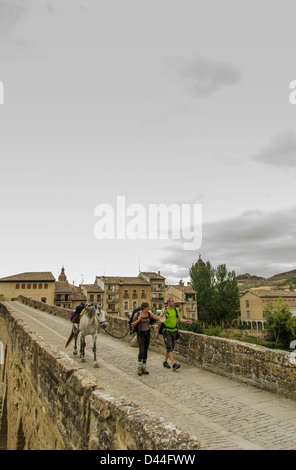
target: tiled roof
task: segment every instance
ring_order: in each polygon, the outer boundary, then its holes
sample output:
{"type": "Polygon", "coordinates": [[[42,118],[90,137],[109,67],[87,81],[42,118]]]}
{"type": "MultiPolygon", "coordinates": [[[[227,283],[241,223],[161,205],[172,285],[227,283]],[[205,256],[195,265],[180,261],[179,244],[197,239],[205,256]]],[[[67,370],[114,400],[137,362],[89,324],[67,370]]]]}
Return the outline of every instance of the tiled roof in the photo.
{"type": "Polygon", "coordinates": [[[80,287],[85,289],[88,293],[92,293],[96,292],[100,293],[105,292],[96,284],[81,284],[81,286],[80,287]]]}
{"type": "Polygon", "coordinates": [[[296,298],[296,292],[293,292],[281,290],[280,290],[279,290],[257,289],[259,290],[249,290],[243,293],[242,295],[249,293],[253,294],[259,297],[272,297],[276,298],[283,297],[287,297],[296,298]]]}
{"type": "Polygon", "coordinates": [[[171,287],[173,287],[181,291],[182,292],[189,294],[196,294],[196,291],[190,286],[181,285],[177,284],[179,285],[169,285],[168,288],[171,287]]]}
{"type": "Polygon", "coordinates": [[[72,285],[66,281],[60,281],[55,283],[55,294],[67,294],[71,295],[71,300],[86,300],[86,297],[83,293],[79,287],[72,285]]]}
{"type": "Polygon", "coordinates": [[[6,277],[0,279],[0,282],[32,282],[36,281],[43,282],[54,282],[55,278],[51,272],[24,272],[26,273],[22,273],[6,277]]]}
{"type": "Polygon", "coordinates": [[[140,276],[142,274],[150,278],[150,279],[157,280],[163,280],[166,278],[157,273],[153,272],[142,272],[138,275],[140,276]]]}
{"type": "Polygon", "coordinates": [[[110,284],[131,285],[141,285],[150,286],[149,282],[139,277],[130,277],[110,276],[106,276],[101,278],[102,281],[106,284],[110,284]]]}

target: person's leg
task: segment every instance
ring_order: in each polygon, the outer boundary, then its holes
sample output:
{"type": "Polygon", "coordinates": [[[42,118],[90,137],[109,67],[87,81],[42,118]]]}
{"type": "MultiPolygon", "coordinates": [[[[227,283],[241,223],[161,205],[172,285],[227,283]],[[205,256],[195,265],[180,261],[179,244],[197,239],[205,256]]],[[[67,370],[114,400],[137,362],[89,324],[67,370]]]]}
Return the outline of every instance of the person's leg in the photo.
{"type": "Polygon", "coordinates": [[[147,362],[148,350],[150,342],[150,331],[149,331],[145,334],[144,339],[144,348],[143,357],[142,372],[145,374],[149,374],[149,372],[147,370],[146,364],[147,362]]]}
{"type": "Polygon", "coordinates": [[[142,375],[142,368],[144,353],[144,339],[140,332],[137,332],[137,337],[139,349],[138,356],[138,375],[142,375]]]}

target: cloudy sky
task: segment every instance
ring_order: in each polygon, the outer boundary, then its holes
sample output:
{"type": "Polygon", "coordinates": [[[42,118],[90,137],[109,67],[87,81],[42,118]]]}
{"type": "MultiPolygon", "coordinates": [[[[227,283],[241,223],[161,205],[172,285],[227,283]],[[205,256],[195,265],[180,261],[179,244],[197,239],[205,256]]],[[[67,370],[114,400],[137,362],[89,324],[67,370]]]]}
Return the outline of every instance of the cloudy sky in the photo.
{"type": "Polygon", "coordinates": [[[57,278],[63,264],[70,282],[93,282],[97,274],[137,276],[139,270],[159,270],[172,282],[188,278],[188,269],[200,254],[214,265],[224,263],[238,274],[246,273],[267,276],[296,268],[295,256],[296,248],[296,106],[290,103],[290,82],[296,79],[295,56],[296,33],[295,22],[296,2],[193,0],[124,0],[0,0],[0,80],[4,86],[4,104],[0,105],[1,209],[0,277],[27,271],[51,271],[57,278]],[[98,239],[95,228],[98,220],[95,209],[102,204],[110,204],[117,218],[117,196],[125,196],[126,206],[137,204],[148,213],[150,204],[202,205],[202,245],[184,251],[183,240],[151,239],[148,225],[145,239],[98,239]]]}

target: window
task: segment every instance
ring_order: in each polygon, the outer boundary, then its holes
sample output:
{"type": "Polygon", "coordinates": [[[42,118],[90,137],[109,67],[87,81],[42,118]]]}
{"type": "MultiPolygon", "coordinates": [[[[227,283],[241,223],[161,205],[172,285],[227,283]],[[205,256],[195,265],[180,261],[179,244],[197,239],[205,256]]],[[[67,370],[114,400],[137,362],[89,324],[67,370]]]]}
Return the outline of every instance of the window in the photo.
{"type": "Polygon", "coordinates": [[[48,284],[46,282],[44,285],[44,289],[48,289],[48,284]]]}
{"type": "Polygon", "coordinates": [[[33,284],[33,289],[37,289],[37,284],[35,284],[37,283],[33,284]]]}
{"type": "Polygon", "coordinates": [[[247,314],[247,318],[250,318],[250,311],[248,309],[247,314]]]}
{"type": "Polygon", "coordinates": [[[28,284],[27,287],[27,289],[31,289],[31,284],[28,284]]]}
{"type": "Polygon", "coordinates": [[[25,289],[25,284],[22,284],[21,287],[23,289],[25,289]]]}
{"type": "Polygon", "coordinates": [[[18,284],[16,284],[16,289],[19,289],[20,287],[20,285],[18,284]]]}
{"type": "Polygon", "coordinates": [[[246,300],[246,308],[249,308],[249,300],[246,300]]]}
{"type": "Polygon", "coordinates": [[[101,301],[101,294],[98,294],[97,297],[97,301],[101,301]]]}
{"type": "Polygon", "coordinates": [[[94,301],[94,294],[90,294],[90,300],[91,302],[94,301]]]}
{"type": "Polygon", "coordinates": [[[38,286],[39,289],[42,289],[42,285],[41,282],[38,286]]]}
{"type": "Polygon", "coordinates": [[[124,303],[124,310],[128,310],[129,308],[129,303],[130,302],[126,301],[124,303]]]}

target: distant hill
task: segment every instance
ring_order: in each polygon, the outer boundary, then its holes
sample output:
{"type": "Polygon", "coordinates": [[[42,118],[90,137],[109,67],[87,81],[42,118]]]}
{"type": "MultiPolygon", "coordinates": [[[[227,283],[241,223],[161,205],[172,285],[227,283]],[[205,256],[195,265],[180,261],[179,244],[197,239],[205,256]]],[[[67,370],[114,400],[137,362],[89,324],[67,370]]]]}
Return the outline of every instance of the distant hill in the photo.
{"type": "Polygon", "coordinates": [[[290,290],[296,290],[296,269],[290,271],[276,274],[268,278],[261,277],[249,274],[249,273],[242,274],[237,276],[237,279],[240,292],[246,290],[253,288],[264,288],[290,290]]]}

